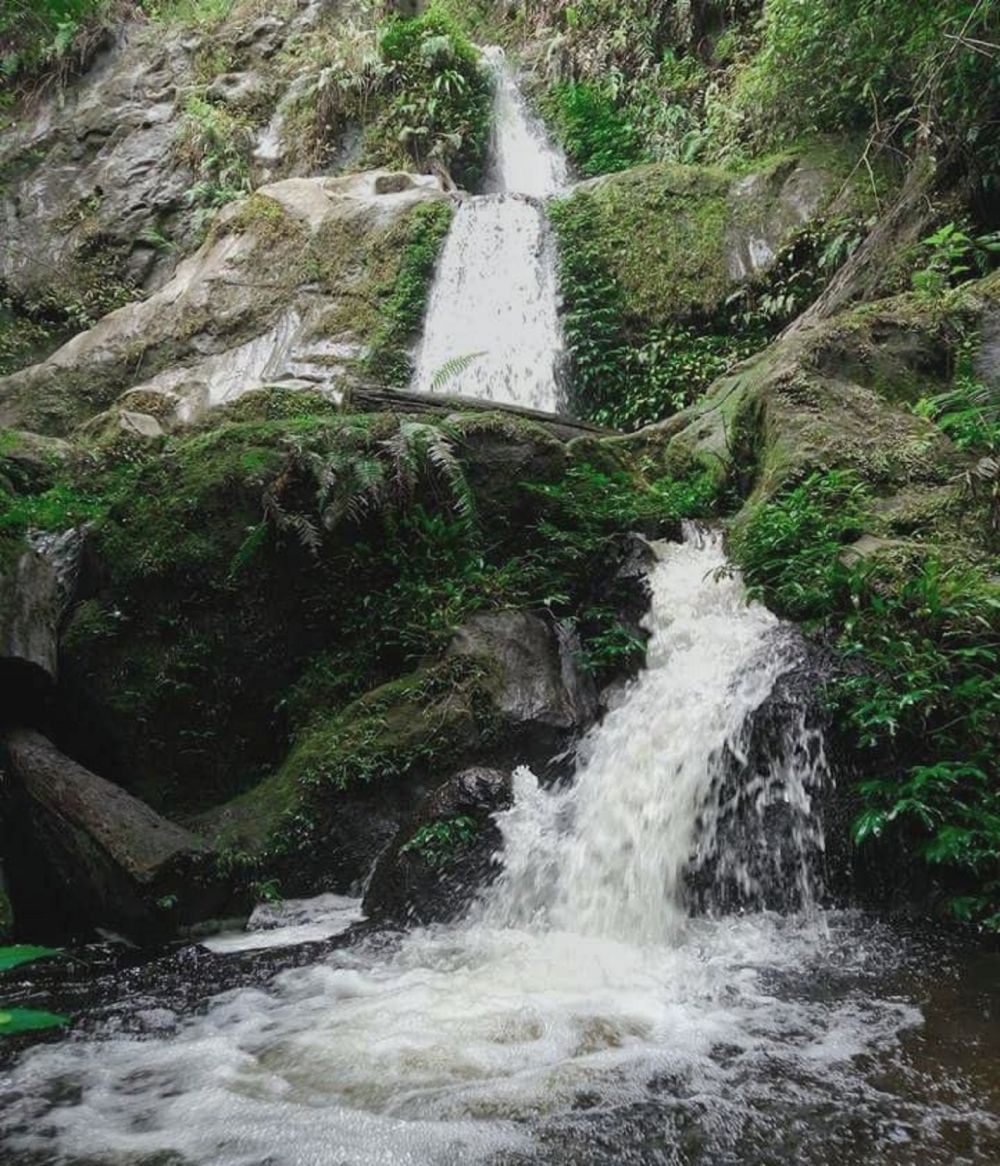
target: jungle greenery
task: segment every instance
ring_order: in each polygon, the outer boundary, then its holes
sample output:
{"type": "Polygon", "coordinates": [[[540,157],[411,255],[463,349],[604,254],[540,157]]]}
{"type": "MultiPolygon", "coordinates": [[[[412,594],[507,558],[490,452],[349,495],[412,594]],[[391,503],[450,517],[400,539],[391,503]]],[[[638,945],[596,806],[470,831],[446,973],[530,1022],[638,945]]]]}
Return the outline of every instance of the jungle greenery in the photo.
{"type": "Polygon", "coordinates": [[[897,839],[915,838],[918,852],[942,874],[951,911],[962,920],[976,919],[1000,930],[1000,776],[995,747],[1000,721],[1000,586],[988,570],[913,544],[869,559],[845,549],[860,533],[874,500],[859,479],[849,471],[817,472],[754,509],[732,538],[732,550],[752,589],[776,611],[813,627],[835,645],[848,666],[832,693],[838,709],[863,751],[864,778],[857,786],[862,805],[853,827],[858,844],[894,831],[897,839]]]}

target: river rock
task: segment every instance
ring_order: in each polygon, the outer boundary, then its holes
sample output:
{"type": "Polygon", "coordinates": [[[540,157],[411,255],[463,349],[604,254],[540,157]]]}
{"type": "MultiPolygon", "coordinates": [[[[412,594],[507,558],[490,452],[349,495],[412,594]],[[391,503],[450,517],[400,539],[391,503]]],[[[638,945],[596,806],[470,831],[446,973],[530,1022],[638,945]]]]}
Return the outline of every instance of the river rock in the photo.
{"type": "Polygon", "coordinates": [[[5,801],[10,819],[16,822],[14,863],[21,867],[22,881],[31,877],[26,872],[42,867],[58,886],[61,894],[89,923],[115,929],[138,941],[163,939],[190,925],[242,911],[243,905],[219,872],[214,851],[201,838],[158,815],[144,803],[63,755],[48,739],[33,730],[8,731],[1,742],[6,755],[5,801]]]}
{"type": "Polygon", "coordinates": [[[751,668],[765,670],[776,658],[782,666],[774,685],[715,760],[717,775],[709,804],[703,813],[697,848],[686,876],[693,906],[704,911],[764,910],[795,911],[820,901],[828,894],[844,893],[849,879],[848,822],[838,801],[838,761],[829,745],[831,718],[824,701],[825,687],[835,671],[831,655],[808,641],[791,625],[781,625],[772,632],[751,668]]]}
{"type": "Polygon", "coordinates": [[[572,630],[546,616],[520,611],[501,611],[474,616],[456,634],[448,652],[455,656],[470,656],[483,660],[498,676],[495,700],[499,712],[509,723],[563,731],[583,730],[597,717],[597,701],[593,683],[578,665],[575,654],[579,649],[579,641],[572,630]]]}
{"type": "Polygon", "coordinates": [[[370,920],[426,924],[454,919],[464,911],[477,893],[497,875],[501,869],[495,858],[503,840],[492,816],[512,805],[511,774],[500,770],[478,767],[467,769],[452,776],[420,803],[375,864],[365,895],[363,909],[370,920]]]}

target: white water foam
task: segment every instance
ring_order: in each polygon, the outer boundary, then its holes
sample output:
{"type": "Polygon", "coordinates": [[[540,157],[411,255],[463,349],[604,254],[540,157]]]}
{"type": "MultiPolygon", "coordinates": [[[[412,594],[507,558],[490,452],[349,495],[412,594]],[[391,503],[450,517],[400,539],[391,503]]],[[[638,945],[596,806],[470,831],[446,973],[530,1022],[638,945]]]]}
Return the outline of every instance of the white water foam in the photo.
{"type": "Polygon", "coordinates": [[[414,383],[416,391],[468,396],[557,413],[561,400],[557,374],[564,346],[558,314],[554,248],[541,201],[562,189],[566,181],[565,160],[549,145],[539,124],[530,116],[499,49],[485,53],[495,74],[493,140],[486,195],[466,198],[459,206],[443,250],[430,297],[414,383]]]}
{"type": "Polygon", "coordinates": [[[231,953],[289,946],[331,938],[363,919],[361,899],[333,894],[325,894],[302,900],[288,900],[257,905],[244,929],[221,932],[201,941],[202,946],[215,953],[231,953]]]}

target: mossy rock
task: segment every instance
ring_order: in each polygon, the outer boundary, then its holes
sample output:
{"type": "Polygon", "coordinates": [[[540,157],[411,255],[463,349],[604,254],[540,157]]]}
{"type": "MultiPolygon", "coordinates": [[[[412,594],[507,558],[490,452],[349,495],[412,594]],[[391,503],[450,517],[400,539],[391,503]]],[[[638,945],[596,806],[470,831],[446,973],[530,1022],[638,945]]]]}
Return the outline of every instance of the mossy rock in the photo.
{"type": "Polygon", "coordinates": [[[732,178],[722,170],[665,163],[632,169],[581,184],[567,202],[589,201],[596,212],[596,239],[612,273],[627,298],[629,312],[651,324],[671,322],[689,317],[711,315],[731,286],[726,263],[727,198],[732,178]]]}
{"type": "Polygon", "coordinates": [[[750,171],[738,176],[724,169],[663,162],[631,169],[580,184],[568,201],[588,200],[596,210],[596,241],[612,275],[624,293],[630,313],[651,327],[713,319],[738,283],[761,276],[799,228],[827,213],[856,217],[871,209],[863,183],[852,178],[856,156],[853,143],[811,143],[755,163],[750,171]]]}
{"type": "MultiPolygon", "coordinates": [[[[317,708],[338,707],[359,688],[414,665],[403,656],[417,650],[369,625],[368,596],[392,590],[407,571],[427,571],[435,577],[411,582],[431,595],[454,565],[451,539],[465,537],[449,518],[451,504],[444,480],[419,470],[401,511],[373,509],[358,500],[380,464],[389,465],[387,443],[399,438],[401,418],[391,413],[338,415],[320,413],[266,420],[241,420],[170,437],[134,464],[84,468],[94,520],[78,602],[62,634],[61,693],[69,713],[68,744],[80,759],[160,809],[195,810],[237,794],[274,770],[286,752],[293,728],[317,708]],[[322,682],[325,660],[351,677],[340,687],[322,682]],[[422,521],[403,522],[412,508],[422,511],[422,521]],[[372,635],[384,642],[373,651],[372,635]]],[[[557,481],[566,469],[564,446],[541,426],[479,414],[449,421],[449,439],[472,492],[478,521],[496,555],[523,551],[525,529],[537,519],[538,502],[521,483],[557,481]]],[[[230,415],[271,411],[277,398],[267,395],[234,406],[230,415]]],[[[465,590],[461,612],[496,601],[456,579],[465,590]]],[[[439,645],[449,628],[435,607],[426,643],[439,645]]],[[[474,562],[482,552],[469,550],[463,562],[474,562]]]]}
{"type": "Polygon", "coordinates": [[[634,458],[650,458],[665,470],[692,460],[716,469],[750,505],[772,497],[817,470],[848,469],[855,472],[878,503],[869,520],[872,535],[882,537],[910,536],[935,544],[961,543],[972,556],[980,557],[987,542],[987,506],[961,493],[958,482],[971,461],[936,424],[910,407],[920,397],[948,390],[958,345],[996,308],[1000,283],[992,277],[935,300],[910,294],[854,308],[828,321],[793,331],[716,383],[701,402],[670,420],[615,441],[634,458]]]}
{"type": "Polygon", "coordinates": [[[487,674],[477,662],[450,659],[383,685],[338,712],[319,714],[298,736],[279,769],[241,796],[196,818],[192,824],[224,851],[243,856],[270,878],[277,878],[285,894],[331,889],[345,890],[357,881],[415,804],[458,763],[488,750],[500,727],[487,674]]]}

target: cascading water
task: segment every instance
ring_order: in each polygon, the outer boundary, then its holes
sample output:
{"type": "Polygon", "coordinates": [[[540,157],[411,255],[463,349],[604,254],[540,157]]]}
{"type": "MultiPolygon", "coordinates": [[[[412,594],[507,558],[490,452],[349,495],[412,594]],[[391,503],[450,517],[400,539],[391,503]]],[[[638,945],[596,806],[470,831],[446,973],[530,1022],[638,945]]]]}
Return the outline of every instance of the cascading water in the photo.
{"type": "MultiPolygon", "coordinates": [[[[922,1071],[909,1069],[900,1045],[921,1016],[896,990],[878,990],[899,959],[894,940],[867,921],[817,911],[686,917],[683,909],[685,868],[712,855],[712,809],[746,740],[746,729],[794,659],[777,620],[757,604],[748,604],[715,539],[694,533],[685,544],[664,546],[651,580],[649,665],[587,739],[574,785],[547,792],[522,769],[513,808],[502,816],[504,873],[463,922],[333,950],[311,966],[288,969],[263,988],[226,991],[192,1016],[141,1002],[107,1021],[101,1038],[35,1048],[0,1083],[4,1162],[20,1166],[152,1166],[455,1166],[459,1163],[709,1164],[987,1163],[1000,1147],[1000,1133],[987,1105],[941,1069],[942,1093],[922,1071]]],[[[750,775],[758,810],[780,800],[804,816],[825,768],[812,731],[791,718],[789,745],[770,772],[750,775]]],[[[821,838],[794,828],[787,842],[801,858],[801,905],[814,898],[808,858],[821,838]]]]}
{"type": "MultiPolygon", "coordinates": [[[[664,546],[652,575],[647,667],[582,744],[575,781],[565,788],[543,789],[527,769],[517,771],[515,805],[501,817],[503,873],[464,920],[454,925],[359,941],[282,972],[264,987],[226,990],[193,1009],[168,991],[146,998],[135,991],[83,1038],[34,1047],[0,1076],[0,1158],[6,1166],[453,1166],[459,1163],[672,1166],[952,1166],[1000,1161],[999,1087],[986,1049],[984,1071],[968,1057],[983,1021],[920,950],[909,959],[899,936],[858,915],[824,912],[816,904],[824,837],[816,799],[827,780],[822,734],[794,701],[763,749],[755,737],[759,717],[798,662],[795,635],[758,604],[748,604],[716,538],[691,530],[685,543],[664,546]],[[908,1000],[931,999],[939,1053],[915,1037],[922,1015],[908,1000]],[[707,914],[685,910],[692,882],[707,914]],[[744,914],[712,911],[735,903],[744,914]],[[960,1020],[948,1045],[950,1016],[960,1020]]],[[[447,244],[430,309],[417,383],[429,391],[444,362],[479,351],[446,390],[554,409],[559,345],[554,280],[540,205],[564,181],[560,161],[541,143],[499,58],[493,193],[462,204],[447,244]]],[[[262,932],[216,938],[216,951],[267,947],[332,933],[353,918],[357,903],[328,897],[258,918],[262,932]]]]}
{"type": "Polygon", "coordinates": [[[561,190],[566,182],[565,162],[547,143],[540,126],[531,117],[498,49],[486,53],[495,75],[494,128],[486,195],[466,198],[458,208],[442,254],[429,303],[414,383],[416,391],[463,395],[552,412],[559,411],[558,368],[563,347],[558,315],[554,250],[544,214],[543,200],[561,190]]]}
{"type": "MultiPolygon", "coordinates": [[[[594,733],[583,742],[580,767],[572,787],[556,794],[540,790],[529,771],[518,772],[518,801],[504,825],[506,866],[490,901],[490,910],[504,922],[530,923],[542,919],[553,926],[582,934],[612,936],[635,943],[659,943],[676,936],[686,920],[684,876],[695,853],[703,866],[720,860],[729,871],[743,856],[713,854],[717,801],[728,758],[738,755],[749,721],[796,659],[774,616],[759,604],[746,604],[739,579],[728,573],[719,537],[691,528],[686,543],[666,548],[651,580],[652,606],[646,670],[594,733]]],[[[797,829],[776,842],[794,850],[799,907],[815,902],[813,855],[823,847],[822,827],[811,807],[812,794],[826,777],[823,751],[817,742],[800,743],[808,730],[800,721],[787,727],[796,737],[773,759],[750,812],[759,816],[774,798],[798,806],[797,829]],[[782,756],[798,757],[800,764],[780,765],[782,756]]]]}

